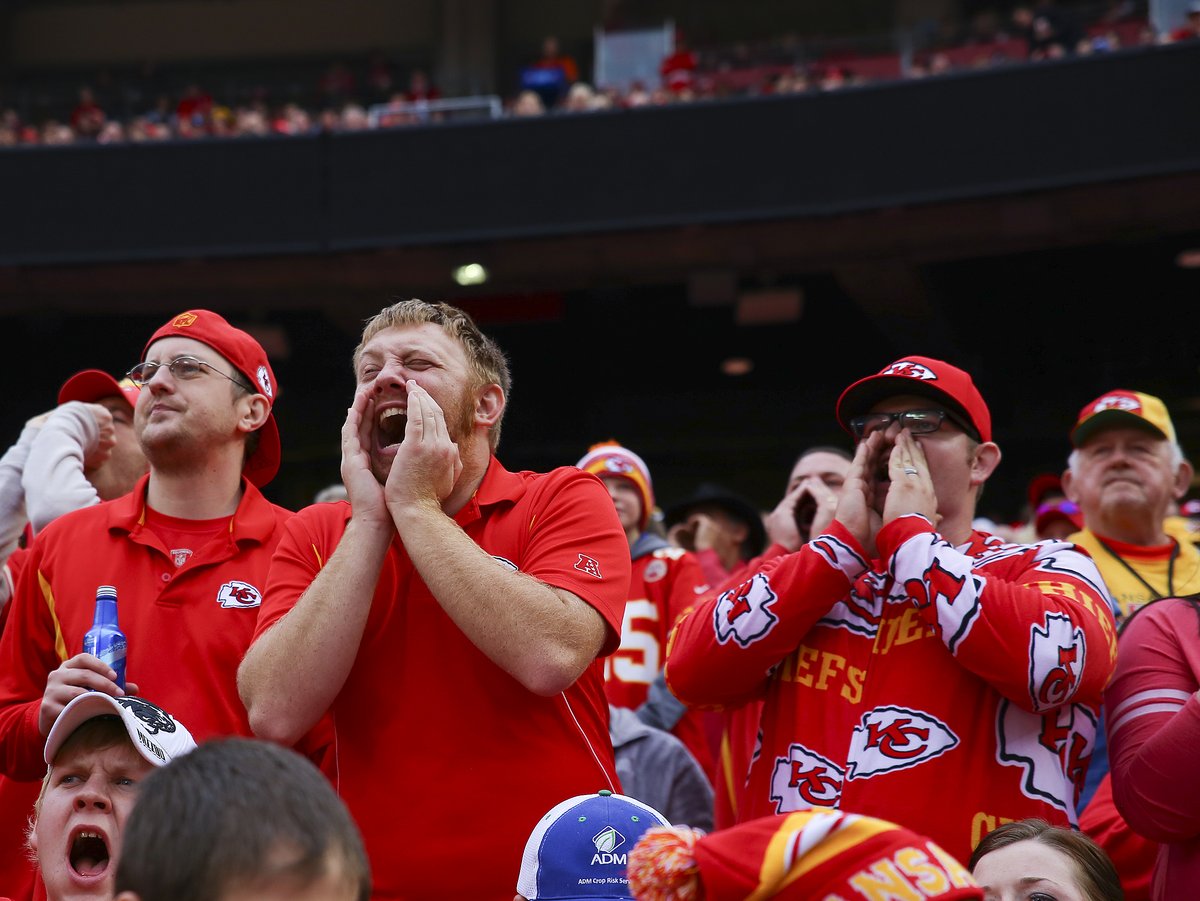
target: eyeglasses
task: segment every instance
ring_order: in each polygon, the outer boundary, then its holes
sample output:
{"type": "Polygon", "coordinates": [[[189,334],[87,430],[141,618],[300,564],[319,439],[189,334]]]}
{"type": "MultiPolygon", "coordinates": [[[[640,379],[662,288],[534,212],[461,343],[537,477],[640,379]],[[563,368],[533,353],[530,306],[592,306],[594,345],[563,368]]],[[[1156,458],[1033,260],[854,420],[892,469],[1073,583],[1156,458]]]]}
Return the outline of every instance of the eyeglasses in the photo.
{"type": "Polygon", "coordinates": [[[849,424],[856,440],[860,440],[876,431],[887,429],[893,421],[899,423],[902,429],[906,428],[914,435],[931,433],[940,429],[944,421],[948,419],[969,435],[973,431],[952,414],[942,410],[912,410],[908,411],[889,413],[885,412],[871,413],[851,418],[849,424]]]}
{"type": "Polygon", "coordinates": [[[135,366],[127,373],[127,377],[140,388],[152,380],[159,369],[165,366],[176,380],[191,380],[199,377],[203,371],[207,370],[222,376],[244,390],[254,394],[253,390],[240,380],[228,375],[207,362],[194,357],[185,355],[168,362],[142,362],[135,366]]]}

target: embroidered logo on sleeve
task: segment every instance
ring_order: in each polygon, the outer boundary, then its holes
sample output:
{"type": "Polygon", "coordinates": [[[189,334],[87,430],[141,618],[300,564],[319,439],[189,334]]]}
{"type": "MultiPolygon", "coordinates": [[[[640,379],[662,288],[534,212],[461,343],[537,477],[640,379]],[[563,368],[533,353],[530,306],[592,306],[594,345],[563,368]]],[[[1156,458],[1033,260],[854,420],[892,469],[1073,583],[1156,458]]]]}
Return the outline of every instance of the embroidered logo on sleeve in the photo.
{"type": "Polygon", "coordinates": [[[732,639],[742,647],[747,647],[769,634],[779,619],[769,608],[778,599],[778,595],[772,590],[766,575],[757,572],[751,579],[724,593],[718,598],[714,614],[714,628],[719,644],[725,644],[732,639]]]}
{"type": "Polygon", "coordinates": [[[794,743],[789,746],[787,757],[776,757],[771,780],[770,799],[775,805],[775,813],[783,813],[806,809],[816,806],[837,808],[840,797],[844,774],[842,769],[826,758],[799,744],[794,743]]]}
{"type": "Polygon", "coordinates": [[[223,608],[251,608],[261,606],[261,595],[258,589],[246,582],[232,580],[221,586],[217,596],[217,600],[223,608]]]}
{"type": "Polygon", "coordinates": [[[574,568],[598,579],[602,579],[599,564],[597,560],[585,554],[580,553],[576,562],[574,568]]]}
{"type": "Polygon", "coordinates": [[[909,768],[940,756],[958,745],[959,739],[946,723],[927,713],[895,706],[883,706],[872,710],[862,716],[860,725],[854,728],[849,751],[850,762],[847,772],[847,779],[864,779],[895,770],[909,768]]]}

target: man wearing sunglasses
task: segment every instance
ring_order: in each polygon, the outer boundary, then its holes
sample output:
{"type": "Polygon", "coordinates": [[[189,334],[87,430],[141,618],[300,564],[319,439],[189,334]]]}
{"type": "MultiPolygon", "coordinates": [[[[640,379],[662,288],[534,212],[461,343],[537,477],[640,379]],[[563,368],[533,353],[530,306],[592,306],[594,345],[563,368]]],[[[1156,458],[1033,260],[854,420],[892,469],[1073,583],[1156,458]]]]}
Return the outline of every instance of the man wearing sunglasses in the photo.
{"type": "MultiPolygon", "coordinates": [[[[0,774],[0,815],[28,816],[28,806],[17,813],[8,798],[28,796],[22,780],[39,780],[46,769],[39,751],[58,713],[73,699],[92,689],[116,697],[137,693],[183,716],[199,741],[214,735],[251,734],[236,687],[236,670],[252,634],[271,556],[290,513],[268,502],[258,490],[275,476],[280,460],[279,433],[271,410],[279,390],[266,354],[256,340],[209,310],[193,310],[176,316],[151,336],[140,362],[128,375],[140,387],[133,412],[134,430],[150,469],[129,494],[60,516],[36,536],[14,590],[7,625],[0,639],[0,774]],[[127,638],[127,686],[118,686],[115,672],[96,657],[82,652],[82,641],[93,620],[97,586],[116,586],[120,625],[127,638]]],[[[10,887],[9,873],[0,872],[0,886],[10,887]]]]}
{"type": "Polygon", "coordinates": [[[1075,822],[1075,801],[1093,743],[1102,688],[1111,674],[1115,652],[1114,625],[1096,568],[1085,554],[1064,541],[1015,546],[972,528],[979,493],[1000,460],[987,406],[967,373],[940,360],[908,356],[849,386],[837,402],[836,416],[858,445],[831,523],[794,553],[768,560],[734,584],[726,583],[677,624],[665,671],[669,686],[687,705],[727,705],[763,698],[761,749],[752,764],[739,820],[824,806],[888,819],[925,833],[963,861],[985,833],[1003,822],[1036,816],[1061,825],[1075,822]]]}

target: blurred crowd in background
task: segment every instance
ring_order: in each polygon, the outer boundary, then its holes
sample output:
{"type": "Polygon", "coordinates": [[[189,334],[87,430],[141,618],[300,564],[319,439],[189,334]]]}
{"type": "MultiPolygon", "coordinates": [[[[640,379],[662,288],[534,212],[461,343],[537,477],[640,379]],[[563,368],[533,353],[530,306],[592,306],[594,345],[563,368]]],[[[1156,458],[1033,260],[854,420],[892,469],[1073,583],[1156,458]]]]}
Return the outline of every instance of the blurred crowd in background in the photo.
{"type": "Polygon", "coordinates": [[[286,136],[400,127],[443,120],[460,115],[521,116],[627,109],[711,100],[827,91],[902,78],[920,78],[1200,38],[1200,2],[1190,6],[1185,25],[1160,34],[1151,26],[1142,3],[1123,0],[1089,16],[1044,2],[1016,7],[1010,14],[980,13],[966,22],[934,23],[912,35],[901,50],[872,39],[816,41],[791,33],[760,41],[692,47],[686,34],[676,30],[670,51],[657,63],[658,80],[637,80],[621,86],[598,84],[584,76],[576,57],[551,35],[511,79],[504,98],[476,98],[480,103],[449,104],[430,73],[432,66],[400,63],[379,52],[362,59],[259,67],[239,72],[236,66],[207,82],[192,72],[170,72],[150,62],[135,71],[99,71],[83,85],[34,78],[0,92],[0,147],[199,139],[211,137],[286,136]]]}

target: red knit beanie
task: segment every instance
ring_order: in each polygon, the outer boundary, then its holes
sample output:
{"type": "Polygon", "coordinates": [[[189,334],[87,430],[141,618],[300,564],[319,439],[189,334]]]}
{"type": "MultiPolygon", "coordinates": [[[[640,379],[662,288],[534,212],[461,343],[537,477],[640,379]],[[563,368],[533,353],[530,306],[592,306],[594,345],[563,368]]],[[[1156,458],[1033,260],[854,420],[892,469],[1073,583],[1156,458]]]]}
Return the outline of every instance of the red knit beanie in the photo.
{"type": "Polygon", "coordinates": [[[638,489],[642,503],[642,514],[639,527],[642,531],[646,529],[655,506],[651,477],[647,466],[641,457],[613,440],[592,445],[584,456],[575,466],[600,477],[619,477],[628,480],[638,489]]]}
{"type": "Polygon", "coordinates": [[[833,897],[847,900],[884,898],[983,899],[983,893],[964,866],[930,840],[903,827],[873,818],[820,808],[753,820],[707,835],[685,827],[649,829],[629,855],[628,873],[633,896],[640,901],[742,901],[747,898],[804,901],[833,897]]]}

